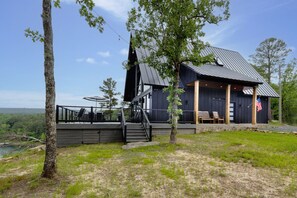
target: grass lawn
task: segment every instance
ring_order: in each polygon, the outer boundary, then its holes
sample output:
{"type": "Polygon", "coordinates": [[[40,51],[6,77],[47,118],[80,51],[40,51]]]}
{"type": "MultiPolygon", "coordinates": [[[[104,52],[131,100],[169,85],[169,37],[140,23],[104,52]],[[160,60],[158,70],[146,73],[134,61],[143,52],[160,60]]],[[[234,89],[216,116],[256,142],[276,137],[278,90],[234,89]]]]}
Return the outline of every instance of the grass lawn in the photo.
{"type": "Polygon", "coordinates": [[[15,155],[9,160],[0,160],[0,197],[140,197],[297,197],[297,136],[284,134],[250,132],[244,131],[242,132],[227,132],[205,133],[190,135],[178,135],[178,144],[174,145],[167,144],[169,136],[158,136],[153,140],[161,142],[161,145],[125,150],[121,149],[122,144],[85,145],[58,149],[58,166],[59,176],[54,180],[49,180],[38,177],[42,170],[44,152],[30,151],[15,155]]]}

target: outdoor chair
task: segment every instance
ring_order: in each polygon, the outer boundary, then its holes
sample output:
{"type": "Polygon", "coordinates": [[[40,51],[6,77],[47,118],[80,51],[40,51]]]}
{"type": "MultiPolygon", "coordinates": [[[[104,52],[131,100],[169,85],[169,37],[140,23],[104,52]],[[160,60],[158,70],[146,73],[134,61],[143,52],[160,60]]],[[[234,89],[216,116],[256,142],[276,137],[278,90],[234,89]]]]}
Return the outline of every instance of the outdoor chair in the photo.
{"type": "Polygon", "coordinates": [[[215,119],[214,121],[214,118],[211,118],[208,111],[199,111],[198,115],[199,121],[199,122],[204,123],[205,121],[214,123],[215,119]]]}
{"type": "Polygon", "coordinates": [[[83,116],[85,112],[85,108],[81,108],[79,111],[78,115],[77,116],[78,120],[82,120],[81,119],[83,116]]]}
{"type": "Polygon", "coordinates": [[[219,123],[221,120],[223,124],[224,122],[224,118],[219,116],[218,112],[216,111],[211,112],[213,113],[213,117],[215,122],[219,123]]]}

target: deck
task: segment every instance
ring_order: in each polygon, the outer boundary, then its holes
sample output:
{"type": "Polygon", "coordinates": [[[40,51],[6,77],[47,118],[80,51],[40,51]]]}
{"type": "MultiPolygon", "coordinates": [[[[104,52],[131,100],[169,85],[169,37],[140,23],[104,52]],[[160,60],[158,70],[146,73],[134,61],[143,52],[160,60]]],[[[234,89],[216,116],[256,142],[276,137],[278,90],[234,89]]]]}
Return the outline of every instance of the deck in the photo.
{"type": "MultiPolygon", "coordinates": [[[[72,145],[85,144],[107,143],[116,142],[123,142],[123,138],[122,127],[120,122],[102,122],[93,124],[85,123],[62,123],[57,124],[57,146],[60,147],[72,145]]],[[[212,131],[223,131],[242,130],[253,129],[260,125],[255,126],[251,124],[201,124],[197,125],[193,124],[178,124],[178,134],[193,134],[201,132],[212,131]]],[[[171,128],[169,124],[163,123],[151,123],[152,127],[152,133],[153,137],[157,135],[169,135],[171,128]]]]}

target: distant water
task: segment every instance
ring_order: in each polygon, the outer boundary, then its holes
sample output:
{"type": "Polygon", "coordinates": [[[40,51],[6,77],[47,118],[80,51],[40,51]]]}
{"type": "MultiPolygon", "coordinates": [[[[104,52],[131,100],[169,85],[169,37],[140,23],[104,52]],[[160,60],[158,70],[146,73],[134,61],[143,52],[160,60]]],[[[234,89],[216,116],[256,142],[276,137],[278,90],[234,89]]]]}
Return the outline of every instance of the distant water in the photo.
{"type": "Polygon", "coordinates": [[[0,147],[0,157],[1,159],[4,155],[15,152],[20,150],[20,148],[19,147],[11,146],[3,146],[5,147],[0,147]]]}

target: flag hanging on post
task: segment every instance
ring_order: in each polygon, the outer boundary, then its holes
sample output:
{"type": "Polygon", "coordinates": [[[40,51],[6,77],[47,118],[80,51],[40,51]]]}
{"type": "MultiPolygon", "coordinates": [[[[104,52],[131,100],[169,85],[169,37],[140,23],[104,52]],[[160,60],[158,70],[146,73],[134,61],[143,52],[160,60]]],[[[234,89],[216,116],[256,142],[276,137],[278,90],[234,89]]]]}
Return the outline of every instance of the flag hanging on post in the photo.
{"type": "Polygon", "coordinates": [[[258,112],[262,110],[261,100],[259,97],[256,101],[257,112],[258,112]]]}

